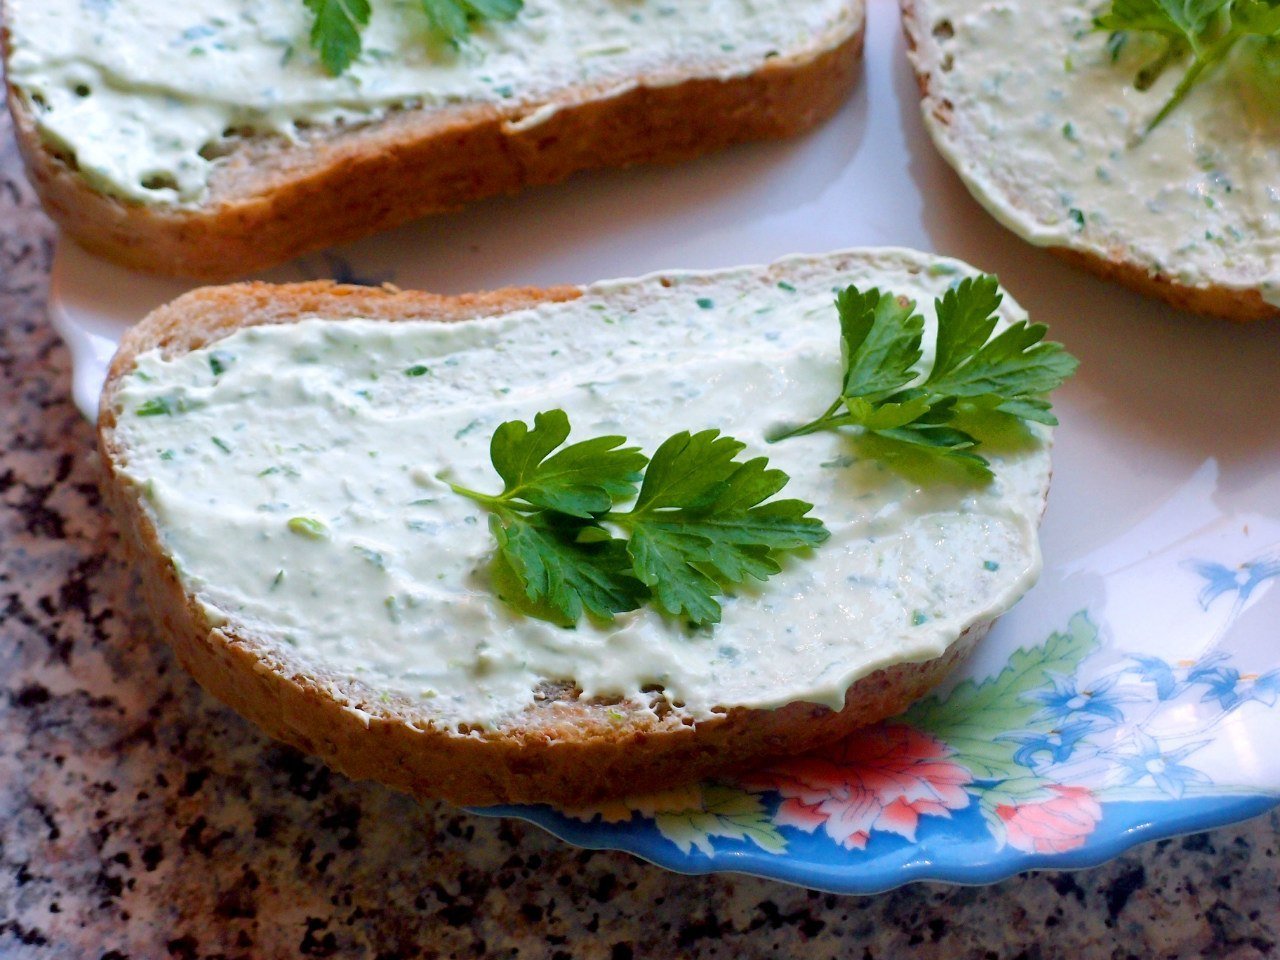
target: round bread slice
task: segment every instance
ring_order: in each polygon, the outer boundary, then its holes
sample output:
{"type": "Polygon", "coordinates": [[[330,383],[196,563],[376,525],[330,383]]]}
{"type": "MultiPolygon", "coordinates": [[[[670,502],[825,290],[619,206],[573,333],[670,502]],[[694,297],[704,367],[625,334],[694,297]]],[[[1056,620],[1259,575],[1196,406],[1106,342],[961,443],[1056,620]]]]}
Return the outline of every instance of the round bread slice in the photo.
{"type": "MultiPolygon", "coordinates": [[[[346,775],[464,804],[542,801],[573,805],[692,781],[769,757],[800,753],[902,710],[941,681],[1039,574],[1038,524],[1049,480],[1048,431],[1038,426],[988,446],[996,478],[986,486],[889,470],[848,436],[828,432],[767,444],[768,428],[812,407],[815,416],[840,384],[839,326],[830,291],[847,283],[912,297],[932,325],[930,301],[972,268],[911,251],[884,250],[789,258],[767,267],[659,275],[580,287],[517,289],[454,297],[317,283],[283,286],[252,284],[197,290],[152,313],[126,335],[104,386],[99,425],[105,488],[160,632],[200,684],[272,735],[315,754],[346,775]],[[488,440],[497,424],[560,405],[570,413],[576,439],[618,432],[648,452],[672,432],[719,427],[792,476],[782,496],[809,499],[833,537],[810,555],[791,557],[767,583],[725,596],[722,622],[694,631],[648,608],[567,629],[519,612],[498,599],[489,571],[494,547],[481,509],[440,482],[442,474],[481,491],[501,485],[488,463],[488,440]]],[[[1024,317],[1006,297],[1001,322],[1024,317]]]]}
{"type": "Polygon", "coordinates": [[[901,0],[909,57],[919,81],[925,124],[939,150],[989,212],[1019,236],[1093,272],[1189,311],[1241,321],[1280,317],[1280,92],[1245,55],[1206,75],[1184,102],[1148,134],[1144,132],[1180,79],[1184,67],[1170,66],[1146,92],[1134,89],[1134,76],[1159,53],[1159,44],[1134,33],[1117,45],[1091,26],[1097,3],[1017,0],[995,5],[975,0],[901,0]]]}
{"type": "MultiPolygon", "coordinates": [[[[474,200],[559,181],[583,169],[681,161],[731,144],[796,135],[835,112],[855,83],[864,37],[864,0],[823,0],[830,16],[824,27],[798,41],[755,37],[739,51],[729,39],[692,52],[673,29],[670,45],[644,60],[642,72],[618,74],[607,49],[581,55],[574,70],[558,64],[567,81],[538,74],[540,59],[555,60],[536,46],[538,30],[532,25],[513,42],[532,45],[527,86],[415,106],[413,100],[433,98],[429,88],[394,103],[350,108],[342,123],[286,122],[279,134],[254,133],[252,124],[281,126],[269,101],[257,112],[241,104],[234,128],[207,130],[208,141],[186,159],[192,166],[208,163],[207,191],[196,199],[177,199],[166,186],[170,173],[152,174],[158,188],[127,194],[87,175],[75,144],[89,150],[113,116],[109,111],[55,137],[41,127],[54,106],[39,64],[66,57],[64,35],[47,54],[20,31],[38,11],[37,0],[5,0],[7,29],[0,32],[6,54],[9,105],[29,175],[47,211],[68,234],[89,250],[141,270],[214,282],[269,268],[311,250],[355,239],[433,213],[456,209],[474,200]]],[[[295,81],[302,53],[261,67],[280,73],[255,78],[262,90],[295,81]]],[[[128,98],[110,86],[116,68],[88,60],[82,73],[100,72],[111,109],[128,108],[128,98]]],[[[160,77],[120,88],[178,100],[190,93],[160,77]]],[[[554,0],[529,0],[523,20],[546,22],[564,15],[554,0]]],[[[67,109],[82,110],[100,98],[92,84],[79,80],[80,100],[58,87],[67,109]]],[[[94,9],[66,28],[72,38],[90,28],[79,20],[108,15],[94,9]]],[[[317,97],[334,84],[316,64],[317,97]]],[[[489,31],[499,40],[519,25],[499,24],[489,31]]],[[[233,89],[206,94],[215,105],[234,95],[233,89]]],[[[99,42],[81,57],[111,57],[99,42]]],[[[404,44],[424,42],[413,30],[404,44]]],[[[192,105],[191,124],[203,123],[192,105]]],[[[389,4],[376,17],[394,13],[389,4]]]]}

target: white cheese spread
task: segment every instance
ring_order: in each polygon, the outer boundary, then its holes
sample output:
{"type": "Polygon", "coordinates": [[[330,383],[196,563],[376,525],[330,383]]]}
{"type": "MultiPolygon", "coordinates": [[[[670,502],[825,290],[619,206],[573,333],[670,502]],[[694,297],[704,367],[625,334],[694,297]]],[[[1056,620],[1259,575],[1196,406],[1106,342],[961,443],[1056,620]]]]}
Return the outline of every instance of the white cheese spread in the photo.
{"type": "Polygon", "coordinates": [[[1132,83],[1139,69],[1155,58],[1161,45],[1135,33],[1113,57],[1106,34],[1091,29],[1099,3],[1019,0],[920,0],[915,6],[930,38],[917,53],[932,79],[924,116],[936,143],[976,196],[1005,225],[1034,244],[1069,248],[1110,260],[1123,259],[1187,285],[1258,291],[1270,303],[1280,304],[1280,62],[1269,64],[1259,43],[1243,40],[1230,61],[1206,75],[1186,100],[1146,137],[1142,132],[1171,95],[1187,64],[1172,64],[1149,91],[1138,91],[1132,83]]]}
{"type": "MultiPolygon", "coordinates": [[[[496,726],[530,705],[542,681],[572,681],[589,697],[634,697],[654,683],[696,719],[721,706],[775,707],[801,699],[840,707],[851,683],[884,665],[937,658],[969,626],[1001,614],[1027,590],[1040,571],[1037,528],[1049,480],[1048,431],[1036,425],[1021,440],[988,449],[996,476],[989,486],[909,479],[862,455],[850,436],[827,432],[766,444],[769,428],[818,416],[840,389],[841,363],[833,287],[873,285],[915,298],[931,325],[933,299],[969,267],[893,250],[783,261],[768,272],[749,268],[595,284],[578,299],[462,323],[317,319],[241,330],[210,346],[168,359],[145,353],[114,394],[125,475],[139,486],[180,577],[196,601],[228,618],[231,632],[265,639],[293,669],[366,691],[365,711],[382,695],[447,725],[496,726]],[[558,407],[569,412],[575,440],[616,432],[649,453],[679,429],[721,428],[792,476],[781,496],[809,500],[833,536],[810,554],[788,557],[779,575],[724,599],[723,621],[696,630],[647,608],[569,629],[520,615],[495,597],[488,578],[494,546],[482,508],[449,489],[442,476],[482,492],[502,489],[487,450],[497,424],[558,407]]],[[[1001,316],[1017,320],[1022,312],[1006,299],[1001,316]]]]}
{"type": "Polygon", "coordinates": [[[41,135],[55,149],[73,156],[80,173],[97,189],[135,201],[194,204],[206,197],[211,172],[230,137],[248,133],[296,136],[303,127],[373,120],[398,107],[491,104],[513,109],[542,103],[572,88],[621,89],[644,76],[656,83],[690,69],[704,76],[735,76],[756,71],[779,52],[813,49],[857,30],[861,17],[847,0],[814,0],[801,4],[762,0],[529,0],[513,22],[477,23],[471,37],[456,47],[432,41],[418,0],[376,0],[360,58],[338,78],[327,75],[307,41],[312,19],[302,0],[221,0],[216,4],[116,0],[8,0],[11,56],[7,75],[34,114],[41,135]]]}

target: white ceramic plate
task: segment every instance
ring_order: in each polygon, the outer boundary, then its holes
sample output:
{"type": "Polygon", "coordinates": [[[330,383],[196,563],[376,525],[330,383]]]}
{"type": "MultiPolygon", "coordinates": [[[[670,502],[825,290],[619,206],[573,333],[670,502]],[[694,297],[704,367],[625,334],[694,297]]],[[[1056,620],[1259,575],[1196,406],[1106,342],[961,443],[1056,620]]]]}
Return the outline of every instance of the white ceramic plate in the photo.
{"type": "MultiPolygon", "coordinates": [[[[820,130],[795,141],[742,147],[681,167],[584,174],[567,184],[483,203],[279,268],[268,280],[333,276],[450,293],[516,284],[547,285],[633,275],[666,268],[708,268],[770,261],[784,254],[869,245],[911,246],[959,257],[991,272],[1083,362],[1079,374],[1054,400],[1062,422],[1055,453],[1055,481],[1043,530],[1046,567],[1042,583],[1000,623],[966,673],[975,682],[891,725],[829,752],[824,770],[786,765],[734,784],[710,785],[570,815],[535,807],[500,811],[534,820],[579,844],[625,848],[679,870],[742,870],[837,890],[868,891],[922,876],[983,882],[1035,865],[1094,863],[1143,838],[1222,823],[1280,802],[1280,708],[1280,337],[1274,325],[1239,327],[1185,316],[1075,271],[1005,233],[971,198],[925,137],[893,2],[871,0],[865,79],[844,109],[820,130]],[[989,699],[982,740],[1006,746],[984,761],[961,721],[963,698],[1004,683],[1002,699],[989,699]],[[1010,687],[1008,669],[1023,669],[1023,681],[1010,687]]],[[[113,347],[126,326],[187,287],[117,268],[62,242],[53,268],[52,317],[75,355],[75,401],[90,417],[113,347]]]]}

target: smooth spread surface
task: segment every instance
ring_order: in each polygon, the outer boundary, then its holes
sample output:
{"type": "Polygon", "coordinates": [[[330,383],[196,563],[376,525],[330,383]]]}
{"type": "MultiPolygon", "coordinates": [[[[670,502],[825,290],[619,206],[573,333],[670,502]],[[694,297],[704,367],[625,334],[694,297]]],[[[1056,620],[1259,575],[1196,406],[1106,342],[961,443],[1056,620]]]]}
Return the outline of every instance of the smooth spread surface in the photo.
{"type": "Polygon", "coordinates": [[[318,676],[352,678],[452,723],[497,724],[529,705],[541,680],[576,680],[587,696],[633,696],[654,683],[698,718],[720,705],[774,706],[801,699],[840,705],[849,683],[883,665],[938,656],[967,625],[1003,612],[1030,584],[1039,568],[1036,528],[1049,472],[1045,443],[1031,438],[997,459],[998,478],[987,488],[911,482],[858,455],[848,438],[827,433],[765,445],[769,426],[818,414],[838,389],[840,365],[833,285],[878,283],[931,304],[959,269],[951,262],[923,273],[923,256],[894,252],[834,273],[795,261],[793,290],[750,270],[596,285],[579,300],[463,324],[309,320],[283,327],[256,327],[170,361],[146,354],[117,394],[127,474],[142,486],[182,578],[205,607],[272,641],[318,676]],[[488,461],[488,441],[498,423],[557,406],[570,411],[575,439],[620,432],[649,452],[672,432],[720,426],[793,476],[783,495],[809,500],[834,534],[811,558],[794,559],[766,585],[727,600],[721,625],[700,632],[646,610],[570,630],[518,615],[493,597],[488,572],[493,545],[481,510],[443,485],[442,474],[479,490],[501,487],[488,461]]]}
{"type": "Polygon", "coordinates": [[[1159,52],[1159,45],[1135,33],[1113,60],[1105,34],[1091,29],[1096,3],[1042,3],[1026,0],[921,0],[915,6],[931,39],[921,48],[934,99],[950,105],[926,110],[926,119],[937,143],[985,206],[1009,227],[1037,245],[1069,247],[1108,259],[1121,257],[1186,284],[1259,291],[1268,302],[1280,304],[1280,81],[1252,42],[1241,43],[1236,58],[1210,74],[1164,122],[1143,139],[1141,133],[1168,98],[1186,66],[1172,66],[1148,92],[1135,90],[1132,79],[1159,52]]]}
{"type": "Polygon", "coordinates": [[[228,0],[216,4],[150,3],[139,0],[9,0],[13,52],[8,76],[33,108],[41,134],[55,149],[73,155],[80,171],[97,188],[132,200],[193,203],[205,197],[212,165],[234,136],[254,133],[296,136],[307,126],[374,119],[393,107],[488,103],[509,107],[541,103],[572,87],[614,88],[692,68],[705,75],[738,75],[756,70],[779,52],[805,49],[829,34],[846,35],[856,26],[847,0],[824,0],[792,6],[775,0],[529,0],[514,22],[477,26],[471,38],[456,48],[431,40],[418,3],[376,1],[360,59],[340,78],[327,75],[306,42],[311,20],[301,0],[228,0]]]}

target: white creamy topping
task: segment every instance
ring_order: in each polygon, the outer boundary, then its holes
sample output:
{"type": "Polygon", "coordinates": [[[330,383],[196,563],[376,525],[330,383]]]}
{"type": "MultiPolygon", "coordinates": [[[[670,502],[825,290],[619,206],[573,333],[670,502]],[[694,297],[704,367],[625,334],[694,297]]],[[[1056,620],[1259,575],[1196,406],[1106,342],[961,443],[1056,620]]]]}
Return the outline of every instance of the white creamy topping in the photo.
{"type": "Polygon", "coordinates": [[[949,101],[941,122],[927,102],[925,116],[935,140],[981,202],[1009,228],[1038,245],[1067,247],[1109,259],[1125,258],[1184,283],[1260,291],[1267,301],[1280,304],[1280,76],[1261,59],[1259,44],[1243,41],[1231,62],[1209,74],[1171,115],[1144,139],[1141,132],[1168,99],[1188,64],[1173,64],[1146,93],[1133,88],[1135,73],[1157,55],[1160,43],[1134,33],[1114,61],[1105,34],[1090,28],[1099,3],[1018,0],[920,0],[917,6],[939,52],[924,51],[935,101],[949,101]]]}
{"type": "MultiPolygon", "coordinates": [[[[445,724],[495,725],[529,705],[540,681],[575,681],[587,696],[629,697],[657,683],[693,717],[706,717],[718,706],[776,707],[799,699],[839,706],[850,683],[884,665],[935,658],[968,626],[1000,614],[1030,586],[1040,570],[1036,530],[1050,474],[1045,429],[990,449],[997,478],[986,487],[907,478],[866,457],[850,437],[828,432],[766,444],[769,427],[818,416],[839,389],[841,366],[833,287],[870,284],[917,298],[932,325],[932,302],[965,267],[903,250],[833,259],[793,258],[771,275],[750,269],[596,284],[578,300],[460,324],[309,319],[291,325],[251,328],[170,361],[148,352],[121,384],[116,400],[127,475],[140,486],[187,590],[229,618],[235,631],[268,639],[299,670],[367,690],[366,710],[378,695],[417,705],[445,724]],[[502,489],[487,452],[497,424],[558,407],[569,411],[575,440],[618,432],[650,454],[672,432],[719,427],[792,476],[781,496],[809,500],[833,536],[811,554],[790,557],[780,575],[725,599],[722,624],[695,631],[648,608],[570,630],[521,616],[493,596],[488,577],[494,546],[482,509],[448,489],[441,476],[483,492],[502,489]]],[[[1005,318],[1022,315],[1006,300],[1005,318]]]]}
{"type": "Polygon", "coordinates": [[[339,78],[329,77],[307,43],[311,20],[302,0],[220,0],[215,4],[129,0],[8,0],[12,50],[9,78],[35,113],[42,136],[57,149],[73,155],[82,174],[99,189],[138,201],[195,203],[206,195],[211,168],[232,134],[254,132],[295,136],[303,126],[372,120],[401,105],[493,104],[513,109],[547,100],[572,87],[620,88],[647,74],[657,83],[682,70],[727,77],[753,72],[779,52],[816,48],[828,37],[849,35],[859,24],[848,0],[815,0],[801,4],[764,0],[528,0],[515,21],[477,25],[471,37],[456,48],[431,40],[418,0],[375,0],[361,58],[339,78]]]}

